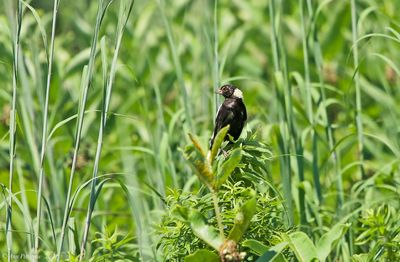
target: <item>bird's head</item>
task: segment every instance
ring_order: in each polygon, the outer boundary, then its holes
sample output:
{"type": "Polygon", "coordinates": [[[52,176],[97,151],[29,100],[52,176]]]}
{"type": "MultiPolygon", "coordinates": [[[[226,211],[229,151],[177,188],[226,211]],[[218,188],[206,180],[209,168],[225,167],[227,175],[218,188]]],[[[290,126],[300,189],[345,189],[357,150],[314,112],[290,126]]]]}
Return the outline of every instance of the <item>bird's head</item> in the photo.
{"type": "Polygon", "coordinates": [[[221,95],[225,97],[226,98],[238,98],[242,99],[243,98],[243,94],[242,94],[241,90],[234,86],[229,84],[225,85],[224,85],[219,88],[216,93],[221,95]]]}

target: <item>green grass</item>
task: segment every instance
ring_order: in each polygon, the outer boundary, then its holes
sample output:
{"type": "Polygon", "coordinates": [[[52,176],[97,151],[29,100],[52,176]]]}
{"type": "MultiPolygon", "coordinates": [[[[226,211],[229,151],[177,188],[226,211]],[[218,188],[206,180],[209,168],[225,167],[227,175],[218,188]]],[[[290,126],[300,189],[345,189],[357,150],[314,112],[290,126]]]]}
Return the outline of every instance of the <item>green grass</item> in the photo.
{"type": "Polygon", "coordinates": [[[191,224],[199,220],[175,219],[172,209],[182,202],[190,206],[195,213],[208,218],[223,240],[234,225],[235,214],[225,209],[239,210],[250,189],[256,193],[257,205],[249,227],[237,244],[254,259],[270,255],[260,251],[273,250],[289,259],[307,260],[312,256],[329,261],[397,260],[400,247],[399,200],[400,112],[399,102],[400,21],[398,1],[353,0],[346,2],[326,0],[309,1],[196,1],[132,0],[75,1],[5,1],[0,4],[0,76],[3,85],[0,89],[0,181],[2,188],[1,213],[0,256],[10,261],[22,255],[33,261],[51,259],[60,261],[124,259],[162,262],[175,249],[177,261],[199,249],[213,250],[191,224]],[[195,174],[190,158],[185,158],[185,147],[191,144],[188,133],[195,134],[202,147],[206,148],[213,129],[216,109],[223,100],[213,92],[217,87],[228,82],[238,85],[244,93],[249,119],[238,145],[244,153],[241,162],[218,193],[210,194],[195,174]],[[246,147],[254,142],[263,153],[246,156],[246,147]],[[269,202],[273,207],[274,216],[261,212],[269,202]],[[227,204],[227,197],[234,197],[233,206],[227,204]],[[185,233],[174,239],[180,227],[185,233]]]}

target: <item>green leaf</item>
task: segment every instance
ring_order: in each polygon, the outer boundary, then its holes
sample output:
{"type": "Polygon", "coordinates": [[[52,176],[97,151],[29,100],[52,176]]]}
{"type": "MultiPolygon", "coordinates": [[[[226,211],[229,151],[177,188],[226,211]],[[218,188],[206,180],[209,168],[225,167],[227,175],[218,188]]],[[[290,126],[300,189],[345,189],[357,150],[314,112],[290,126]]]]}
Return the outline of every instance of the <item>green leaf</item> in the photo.
{"type": "Polygon", "coordinates": [[[197,172],[196,173],[198,176],[201,182],[205,184],[207,187],[211,187],[212,183],[213,185],[214,177],[210,166],[208,163],[205,158],[205,153],[197,139],[192,135],[190,133],[189,136],[193,144],[194,145],[187,146],[185,149],[185,156],[191,163],[195,168],[197,172]]]}
{"type": "Polygon", "coordinates": [[[301,232],[294,232],[285,237],[288,241],[291,249],[295,254],[298,260],[300,261],[304,261],[306,262],[315,260],[317,257],[317,251],[312,241],[311,240],[305,233],[301,232]]]}
{"type": "Polygon", "coordinates": [[[216,183],[216,188],[219,188],[229,177],[234,170],[238,165],[239,164],[242,157],[241,148],[237,148],[231,152],[229,157],[222,165],[218,173],[219,173],[216,183]]]}
{"type": "Polygon", "coordinates": [[[219,262],[220,260],[218,255],[208,250],[204,249],[199,249],[201,250],[197,250],[196,252],[185,257],[184,261],[187,262],[206,262],[204,261],[211,262],[219,262]]]}
{"type": "Polygon", "coordinates": [[[285,261],[284,257],[281,254],[284,249],[288,246],[288,242],[282,242],[272,247],[260,257],[256,260],[256,262],[260,262],[279,261],[285,261]]]}
{"type": "Polygon", "coordinates": [[[367,253],[363,253],[359,254],[356,254],[352,256],[352,261],[355,262],[368,262],[370,261],[369,256],[369,254],[367,253]]]}
{"type": "Polygon", "coordinates": [[[210,154],[208,160],[210,164],[211,166],[213,162],[218,153],[219,149],[225,138],[227,134],[230,127],[230,125],[227,125],[219,131],[214,140],[213,146],[212,146],[210,154]]]}
{"type": "Polygon", "coordinates": [[[350,224],[344,224],[338,223],[330,230],[323,235],[319,240],[316,246],[317,250],[317,254],[320,261],[325,261],[328,256],[332,250],[334,246],[334,242],[338,240],[344,235],[348,228],[349,228],[350,224]]]}
{"type": "Polygon", "coordinates": [[[248,240],[243,241],[242,245],[243,247],[247,247],[251,249],[254,253],[260,256],[268,251],[269,248],[265,245],[259,241],[257,240],[252,239],[248,239],[248,240]]]}
{"type": "Polygon", "coordinates": [[[200,160],[197,160],[193,162],[193,163],[198,172],[197,173],[199,177],[199,178],[206,186],[211,187],[213,179],[213,175],[210,168],[208,164],[200,160]]]}
{"type": "Polygon", "coordinates": [[[186,222],[188,221],[189,214],[189,210],[188,207],[183,206],[179,205],[175,205],[177,206],[173,209],[172,208],[171,216],[181,221],[186,222]]]}
{"type": "Polygon", "coordinates": [[[35,9],[28,3],[24,1],[20,1],[32,12],[32,14],[34,17],[38,26],[42,39],[44,47],[44,51],[46,52],[46,57],[48,61],[48,54],[47,49],[48,51],[46,32],[45,27],[44,27],[39,15],[35,9]]]}
{"type": "Polygon", "coordinates": [[[204,158],[206,156],[204,151],[196,137],[190,133],[188,134],[190,139],[197,150],[204,158]]]}
{"type": "Polygon", "coordinates": [[[217,231],[217,229],[211,226],[206,223],[204,218],[201,213],[196,210],[192,209],[191,209],[189,213],[188,221],[195,235],[201,239],[216,250],[219,250],[222,245],[224,241],[217,231]]]}
{"type": "Polygon", "coordinates": [[[246,231],[250,223],[252,218],[256,211],[257,204],[256,199],[256,194],[254,190],[250,191],[251,198],[245,202],[238,214],[236,215],[234,225],[232,229],[229,234],[228,239],[238,242],[246,231]]]}

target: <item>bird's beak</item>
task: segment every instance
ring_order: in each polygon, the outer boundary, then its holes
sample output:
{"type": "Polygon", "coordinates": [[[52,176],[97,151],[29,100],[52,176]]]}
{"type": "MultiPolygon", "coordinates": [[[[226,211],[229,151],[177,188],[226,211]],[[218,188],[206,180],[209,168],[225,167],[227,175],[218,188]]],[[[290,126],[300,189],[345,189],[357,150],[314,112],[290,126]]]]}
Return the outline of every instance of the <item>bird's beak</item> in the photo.
{"type": "Polygon", "coordinates": [[[220,94],[221,96],[222,92],[219,88],[218,90],[215,91],[216,94],[220,94]]]}

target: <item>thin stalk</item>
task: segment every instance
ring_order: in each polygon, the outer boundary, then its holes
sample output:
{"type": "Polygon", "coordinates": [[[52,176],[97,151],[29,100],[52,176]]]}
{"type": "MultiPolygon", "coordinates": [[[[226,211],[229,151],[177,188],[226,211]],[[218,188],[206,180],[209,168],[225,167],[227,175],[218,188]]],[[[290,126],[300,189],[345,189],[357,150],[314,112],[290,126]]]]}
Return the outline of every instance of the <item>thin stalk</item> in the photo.
{"type": "Polygon", "coordinates": [[[75,133],[75,143],[70,176],[65,206],[60,240],[57,252],[57,262],[59,262],[61,257],[61,253],[63,246],[66,228],[68,224],[68,221],[71,210],[70,206],[71,198],[72,187],[76,168],[77,158],[81,140],[81,136],[86,105],[88,90],[91,85],[92,78],[93,76],[94,64],[96,56],[97,43],[99,31],[104,17],[105,12],[107,8],[111,2],[103,6],[103,0],[100,0],[98,7],[96,18],[96,22],[93,36],[92,40],[90,53],[88,66],[84,68],[82,76],[82,86],[81,88],[82,92],[80,105],[78,109],[77,127],[75,133]]]}
{"type": "Polygon", "coordinates": [[[39,234],[41,219],[41,212],[42,194],[44,171],[44,164],[46,151],[48,128],[48,109],[50,90],[52,71],[54,52],[55,32],[56,28],[57,14],[59,4],[59,0],[54,0],[53,5],[52,29],[51,33],[50,46],[50,51],[48,61],[48,68],[46,88],[45,101],[43,116],[42,139],[40,158],[39,183],[38,187],[37,200],[37,215],[35,231],[35,238],[34,259],[36,260],[38,259],[39,239],[39,234]]]}
{"type": "Polygon", "coordinates": [[[278,42],[277,37],[276,27],[275,18],[275,2],[274,0],[270,0],[269,11],[271,27],[271,43],[273,59],[274,69],[275,71],[279,71],[280,65],[279,61],[279,57],[277,43],[278,42]]]}
{"type": "MultiPolygon", "coordinates": [[[[17,94],[18,72],[18,66],[20,43],[20,36],[22,17],[22,2],[18,0],[17,11],[16,9],[17,15],[16,23],[13,28],[14,36],[12,40],[13,42],[13,68],[12,91],[12,98],[10,116],[10,121],[9,132],[10,136],[9,155],[10,160],[9,171],[9,188],[7,205],[6,214],[6,231],[5,229],[6,236],[8,261],[11,261],[12,249],[12,228],[11,230],[12,222],[12,192],[14,169],[14,162],[16,155],[16,100],[17,94]]],[[[10,24],[13,25],[13,22],[10,16],[10,24]]],[[[14,8],[10,7],[9,10],[14,8]]]]}
{"type": "MultiPolygon", "coordinates": [[[[309,57],[309,48],[306,29],[306,22],[304,10],[303,0],[299,0],[300,11],[301,19],[302,37],[303,53],[303,57],[305,78],[305,82],[306,100],[308,120],[312,128],[311,131],[312,146],[313,158],[312,164],[313,168],[313,178],[317,196],[320,204],[322,200],[321,186],[319,178],[318,159],[318,138],[315,130],[314,121],[312,100],[311,93],[310,80],[309,57]]],[[[311,13],[311,5],[309,1],[307,1],[309,10],[311,13]]],[[[300,189],[302,191],[304,190],[300,189]]]]}
{"type": "Polygon", "coordinates": [[[172,30],[165,13],[164,0],[157,0],[162,20],[167,34],[168,42],[170,47],[171,53],[172,58],[175,69],[179,87],[182,95],[182,103],[184,107],[185,111],[185,119],[188,124],[188,127],[191,131],[193,127],[191,115],[191,108],[189,105],[189,100],[187,92],[184,81],[182,65],[177,50],[176,43],[174,39],[172,30]]]}
{"type": "MultiPolygon", "coordinates": [[[[33,232],[33,223],[31,215],[29,209],[28,198],[26,193],[27,191],[25,187],[25,182],[26,182],[23,176],[23,173],[20,161],[17,160],[16,165],[20,191],[21,193],[21,201],[23,208],[24,218],[25,228],[26,232],[33,232]]],[[[28,245],[31,248],[33,246],[32,239],[31,237],[27,237],[27,241],[28,245]]]]}
{"type": "MultiPolygon", "coordinates": [[[[358,74],[359,67],[358,46],[358,42],[357,37],[358,39],[357,24],[357,15],[356,13],[357,9],[355,0],[351,0],[351,9],[352,31],[353,57],[355,71],[354,76],[356,96],[356,113],[355,111],[356,119],[357,135],[358,145],[359,163],[361,178],[365,179],[364,162],[364,139],[363,135],[362,112],[361,89],[360,85],[359,72],[358,74]]],[[[350,229],[347,235],[348,239],[350,256],[354,255],[353,254],[353,231],[354,230],[350,229]]]]}
{"type": "Polygon", "coordinates": [[[352,30],[353,54],[353,58],[355,70],[354,79],[355,83],[356,99],[356,124],[357,128],[358,148],[359,157],[360,165],[360,169],[361,177],[365,179],[364,162],[364,140],[363,133],[362,114],[362,110],[361,91],[359,75],[358,71],[359,69],[358,44],[357,20],[356,7],[357,9],[355,0],[351,0],[351,8],[352,30]]]}
{"type": "Polygon", "coordinates": [[[312,101],[310,83],[310,74],[308,56],[309,58],[308,49],[308,45],[306,27],[306,23],[304,11],[304,5],[303,7],[304,0],[299,0],[300,11],[301,19],[302,41],[303,51],[303,59],[304,67],[305,81],[306,101],[308,120],[313,127],[314,122],[313,115],[312,101]]]}
{"type": "MultiPolygon", "coordinates": [[[[332,153],[332,160],[334,167],[334,171],[336,180],[336,184],[338,196],[338,200],[337,209],[338,212],[342,210],[341,208],[343,204],[344,198],[342,178],[340,170],[340,159],[339,154],[335,146],[334,136],[331,124],[328,117],[328,111],[326,106],[324,106],[324,110],[322,112],[322,118],[325,125],[325,131],[328,141],[329,149],[332,153]]],[[[325,82],[323,76],[323,69],[324,61],[320,44],[318,39],[317,32],[317,25],[318,11],[317,11],[312,24],[313,26],[313,47],[315,61],[317,69],[318,76],[320,84],[320,89],[321,99],[320,103],[325,104],[326,102],[325,82]]]]}
{"type": "Polygon", "coordinates": [[[214,15],[213,19],[214,39],[214,49],[213,47],[214,54],[213,73],[213,77],[214,83],[212,92],[214,96],[213,111],[214,112],[213,117],[213,123],[215,120],[216,114],[218,106],[218,100],[219,96],[215,92],[219,86],[219,54],[218,33],[218,0],[214,0],[214,15]]]}
{"type": "Polygon", "coordinates": [[[211,190],[211,192],[213,200],[214,208],[217,221],[219,231],[221,239],[225,239],[223,228],[222,220],[218,203],[219,202],[218,197],[218,192],[213,190],[211,190]]]}
{"type": "MultiPolygon", "coordinates": [[[[98,167],[100,162],[100,158],[102,150],[104,132],[107,122],[107,118],[115,76],[119,52],[124,29],[130,16],[133,6],[134,1],[129,1],[129,5],[126,10],[125,2],[121,0],[120,5],[118,26],[116,34],[116,39],[113,58],[112,61],[108,80],[105,84],[105,89],[103,99],[103,105],[100,124],[95,158],[92,176],[93,178],[91,185],[90,200],[88,206],[85,227],[82,240],[80,249],[81,253],[79,257],[79,261],[82,261],[88,236],[92,214],[97,196],[96,184],[97,184],[98,167]]],[[[102,74],[106,75],[106,71],[102,74]]]]}
{"type": "MultiPolygon", "coordinates": [[[[310,77],[309,72],[308,53],[308,49],[306,29],[306,22],[304,16],[304,11],[303,0],[299,0],[299,4],[301,19],[302,40],[303,52],[303,57],[305,80],[304,87],[305,85],[306,99],[306,108],[308,120],[313,129],[313,121],[312,102],[310,88],[310,77]]],[[[299,182],[301,183],[305,180],[304,175],[304,149],[302,143],[301,137],[297,137],[298,134],[294,135],[295,139],[296,154],[298,170],[299,182]]],[[[305,192],[303,187],[299,187],[298,191],[300,219],[301,225],[306,225],[306,215],[305,208],[306,210],[305,196],[305,192]]],[[[314,136],[315,134],[312,130],[311,137],[313,141],[313,150],[315,145],[314,140],[314,136]]],[[[313,165],[315,160],[313,156],[313,165]]]]}
{"type": "Polygon", "coordinates": [[[288,210],[288,215],[289,225],[293,225],[294,217],[291,187],[291,161],[290,157],[291,153],[291,137],[288,133],[296,134],[293,125],[291,110],[291,99],[290,82],[288,78],[286,56],[284,46],[280,38],[278,31],[280,27],[281,20],[280,19],[281,6],[282,2],[278,0],[280,9],[276,12],[276,0],[271,0],[270,5],[270,16],[272,31],[271,39],[272,51],[274,59],[275,79],[275,89],[277,100],[280,104],[280,110],[278,110],[278,114],[279,122],[284,123],[279,126],[278,138],[280,149],[283,155],[280,159],[282,183],[285,199],[285,203],[288,210]]]}

